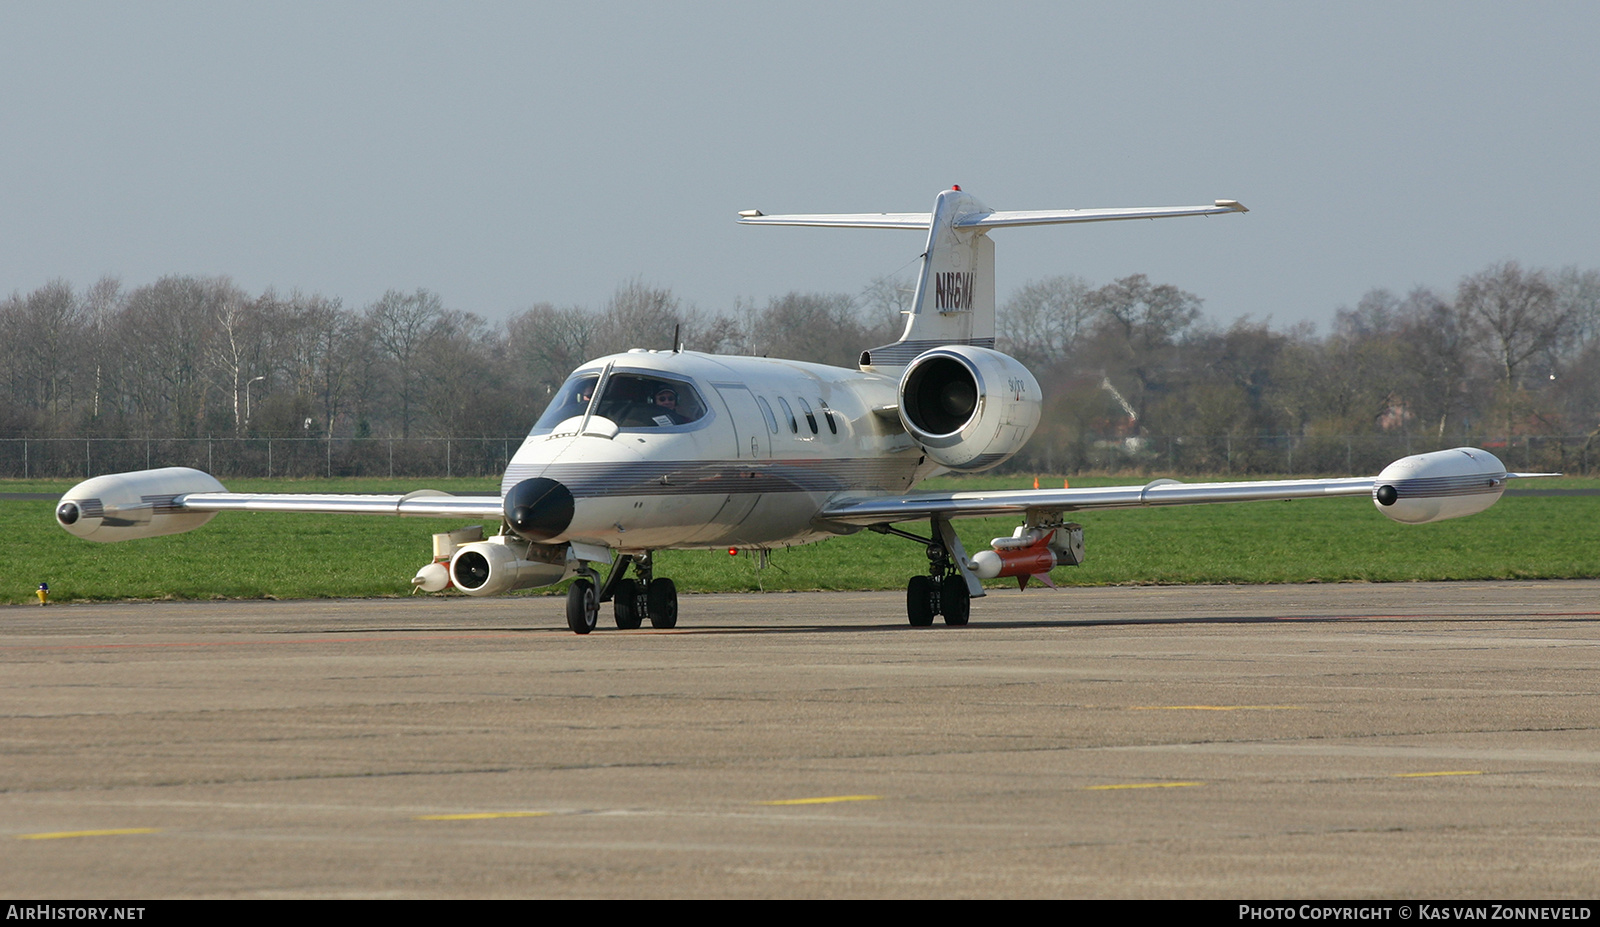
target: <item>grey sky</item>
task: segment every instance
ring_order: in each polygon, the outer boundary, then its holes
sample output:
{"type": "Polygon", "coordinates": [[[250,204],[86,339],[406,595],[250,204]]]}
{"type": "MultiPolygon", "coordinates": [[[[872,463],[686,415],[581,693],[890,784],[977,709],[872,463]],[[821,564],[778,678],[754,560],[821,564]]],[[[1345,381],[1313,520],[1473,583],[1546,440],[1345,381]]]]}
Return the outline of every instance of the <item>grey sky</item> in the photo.
{"type": "Polygon", "coordinates": [[[1212,317],[1324,322],[1371,287],[1453,286],[1461,276],[1508,257],[1536,266],[1598,266],[1600,3],[755,4],[291,3],[4,3],[0,8],[0,292],[31,289],[59,276],[83,287],[105,273],[137,286],[169,273],[229,274],[244,288],[317,291],[361,308],[388,288],[437,290],[449,306],[497,319],[538,301],[596,306],[635,275],[711,312],[795,290],[853,292],[915,259],[923,240],[908,231],[738,228],[734,212],[923,211],[952,182],[1000,209],[1194,204],[1236,197],[1250,215],[996,232],[1000,297],[1039,276],[1075,272],[1098,284],[1135,272],[1199,293],[1212,317]]]}

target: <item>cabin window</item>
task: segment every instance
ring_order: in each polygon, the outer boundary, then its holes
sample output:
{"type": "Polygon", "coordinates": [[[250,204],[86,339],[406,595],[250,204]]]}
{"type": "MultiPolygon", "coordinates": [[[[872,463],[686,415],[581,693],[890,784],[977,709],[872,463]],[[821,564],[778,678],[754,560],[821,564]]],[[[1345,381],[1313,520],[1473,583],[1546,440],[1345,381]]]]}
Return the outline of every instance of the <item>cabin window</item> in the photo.
{"type": "Polygon", "coordinates": [[[784,398],[779,397],[778,401],[786,417],[792,433],[798,434],[798,425],[794,414],[790,406],[784,398]]]}
{"type": "Polygon", "coordinates": [[[819,399],[819,404],[826,420],[830,431],[834,435],[838,435],[838,428],[834,418],[834,412],[827,405],[825,401],[819,399]]]}
{"type": "Polygon", "coordinates": [[[819,433],[819,429],[815,415],[811,407],[807,401],[802,398],[797,398],[802,407],[811,432],[814,436],[819,433]]]}
{"type": "Polygon", "coordinates": [[[770,432],[774,434],[778,433],[778,424],[770,405],[764,397],[757,396],[756,399],[767,422],[770,432]]]}

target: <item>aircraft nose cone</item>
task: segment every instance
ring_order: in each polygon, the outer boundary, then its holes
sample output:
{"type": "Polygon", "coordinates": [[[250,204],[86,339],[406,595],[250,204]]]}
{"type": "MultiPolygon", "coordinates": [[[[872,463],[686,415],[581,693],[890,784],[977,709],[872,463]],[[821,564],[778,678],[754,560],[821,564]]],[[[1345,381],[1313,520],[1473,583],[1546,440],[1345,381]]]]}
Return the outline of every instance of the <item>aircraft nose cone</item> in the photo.
{"type": "Polygon", "coordinates": [[[571,523],[574,513],[574,499],[569,489],[558,481],[541,477],[525,479],[513,486],[503,499],[503,511],[507,522],[518,535],[533,541],[545,541],[560,535],[571,523]]]}

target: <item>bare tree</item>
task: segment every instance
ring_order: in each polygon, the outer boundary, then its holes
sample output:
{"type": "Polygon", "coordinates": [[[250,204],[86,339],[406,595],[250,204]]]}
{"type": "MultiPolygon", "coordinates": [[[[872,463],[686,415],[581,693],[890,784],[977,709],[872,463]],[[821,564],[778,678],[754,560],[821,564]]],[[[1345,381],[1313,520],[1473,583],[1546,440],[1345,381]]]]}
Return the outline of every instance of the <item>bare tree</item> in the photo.
{"type": "Polygon", "coordinates": [[[120,382],[127,407],[145,433],[195,435],[230,422],[232,418],[210,421],[212,385],[208,373],[208,349],[222,305],[230,298],[239,298],[236,290],[226,278],[169,276],[130,292],[126,307],[115,320],[111,337],[120,346],[120,382]]]}
{"type": "Polygon", "coordinates": [[[269,327],[260,324],[260,316],[276,301],[271,289],[254,303],[240,290],[221,278],[222,287],[212,311],[215,334],[207,344],[207,365],[216,378],[218,389],[231,399],[232,421],[235,434],[242,434],[245,409],[249,402],[245,397],[252,394],[251,386],[257,377],[265,378],[268,372],[262,362],[262,337],[269,327]]]}
{"type": "Polygon", "coordinates": [[[773,298],[756,318],[750,338],[756,353],[777,357],[843,366],[854,366],[862,350],[875,345],[867,343],[866,329],[861,322],[854,299],[846,294],[792,293],[773,298]]]}
{"type": "Polygon", "coordinates": [[[1600,339],[1600,270],[1592,269],[1583,270],[1569,265],[1557,273],[1553,282],[1555,288],[1558,314],[1568,317],[1571,323],[1570,333],[1574,339],[1573,352],[1581,352],[1600,339]]]}
{"type": "Polygon", "coordinates": [[[896,340],[905,327],[905,316],[911,313],[914,306],[916,279],[901,275],[876,277],[863,291],[859,302],[865,321],[867,334],[872,343],[862,347],[870,347],[896,340]]]}
{"type": "Polygon", "coordinates": [[[998,347],[1031,367],[1041,366],[1075,353],[1090,330],[1100,306],[1090,298],[1091,285],[1078,276],[1056,276],[1029,283],[1014,293],[997,314],[998,347]]]}
{"type": "Polygon", "coordinates": [[[1522,394],[1527,365],[1539,358],[1550,356],[1570,331],[1573,319],[1563,312],[1555,290],[1542,270],[1526,272],[1513,260],[1464,279],[1458,287],[1457,306],[1466,319],[1480,350],[1498,368],[1506,434],[1513,434],[1515,418],[1526,410],[1526,397],[1522,394]]]}
{"type": "Polygon", "coordinates": [[[1448,429],[1454,427],[1464,433],[1468,417],[1474,409],[1473,386],[1472,342],[1467,321],[1457,307],[1427,288],[1417,287],[1410,293],[1399,308],[1400,324],[1395,339],[1400,348],[1402,361],[1409,375],[1404,393],[1404,399],[1428,434],[1442,440],[1448,429]]]}
{"type": "Polygon", "coordinates": [[[424,289],[419,289],[408,295],[392,289],[366,309],[365,322],[378,359],[378,369],[374,371],[393,387],[390,398],[397,404],[401,438],[409,438],[422,397],[423,388],[419,360],[427,340],[443,315],[442,302],[438,295],[424,289]]]}
{"type": "Polygon", "coordinates": [[[342,310],[339,300],[295,292],[285,301],[275,304],[277,323],[272,326],[278,333],[274,351],[276,361],[297,396],[307,396],[321,421],[319,429],[328,440],[333,437],[336,422],[345,409],[357,355],[360,351],[359,326],[349,313],[342,310]]]}
{"type": "Polygon", "coordinates": [[[683,307],[670,289],[652,286],[636,278],[619,287],[601,312],[595,342],[599,354],[617,353],[631,348],[672,349],[675,333],[680,342],[692,341],[697,332],[698,313],[691,308],[683,307]]]}
{"type": "Polygon", "coordinates": [[[1199,297],[1170,285],[1152,285],[1145,275],[1135,275],[1115,281],[1088,294],[1086,300],[1096,314],[1092,352],[1094,359],[1144,418],[1154,394],[1164,391],[1177,365],[1179,345],[1201,316],[1199,297]]]}
{"type": "Polygon", "coordinates": [[[1509,390],[1519,385],[1524,365],[1561,339],[1570,327],[1572,319],[1563,313],[1555,290],[1542,270],[1524,272],[1517,262],[1510,261],[1463,279],[1458,287],[1457,306],[1466,318],[1480,349],[1498,368],[1502,384],[1509,390]]]}
{"type": "Polygon", "coordinates": [[[539,303],[507,320],[505,327],[509,361],[518,379],[528,384],[530,392],[546,400],[573,369],[596,355],[600,319],[597,314],[580,307],[557,308],[549,303],[539,303]]]}

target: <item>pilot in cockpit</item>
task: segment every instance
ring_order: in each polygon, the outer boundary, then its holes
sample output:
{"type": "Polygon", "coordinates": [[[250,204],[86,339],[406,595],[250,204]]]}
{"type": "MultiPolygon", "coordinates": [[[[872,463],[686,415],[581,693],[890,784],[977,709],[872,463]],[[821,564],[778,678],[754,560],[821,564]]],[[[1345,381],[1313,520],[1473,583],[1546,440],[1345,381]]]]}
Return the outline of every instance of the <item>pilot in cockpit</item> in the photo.
{"type": "Polygon", "coordinates": [[[678,396],[676,390],[670,387],[663,386],[655,392],[652,401],[652,416],[660,424],[684,424],[689,420],[678,412],[678,396]],[[661,422],[664,417],[667,422],[661,422]]]}

